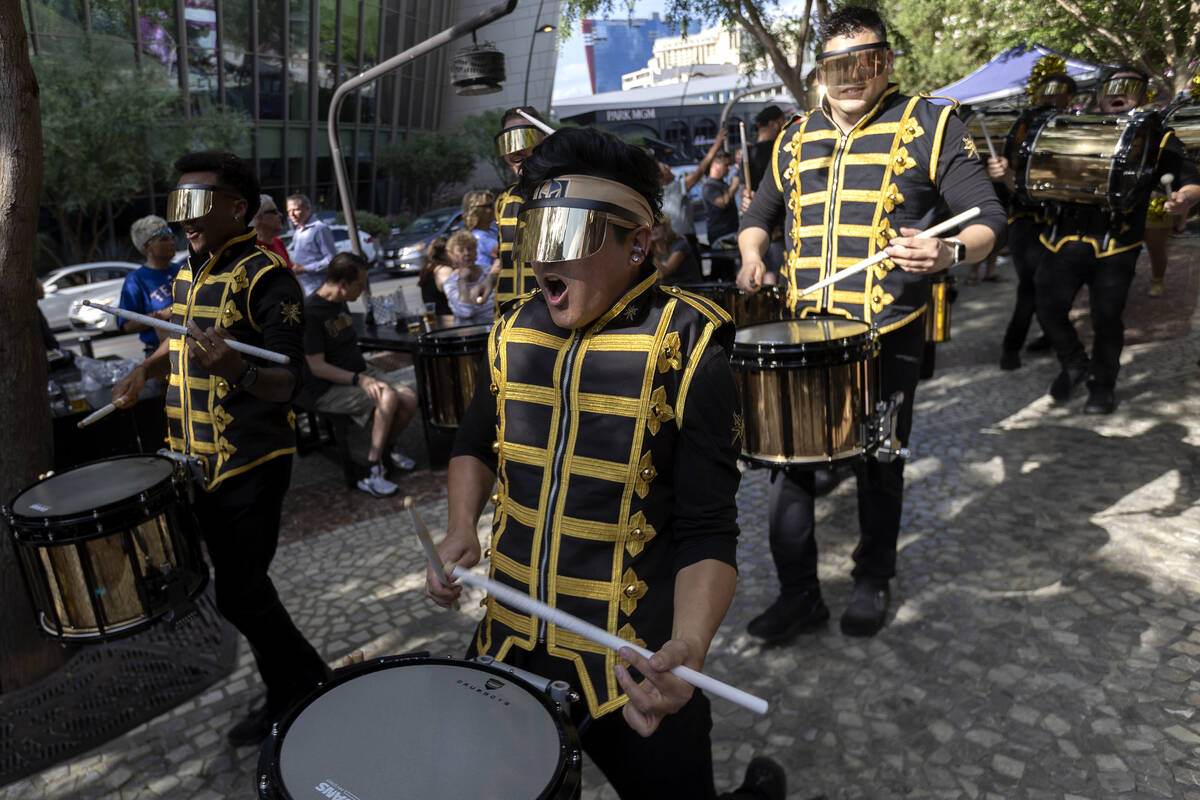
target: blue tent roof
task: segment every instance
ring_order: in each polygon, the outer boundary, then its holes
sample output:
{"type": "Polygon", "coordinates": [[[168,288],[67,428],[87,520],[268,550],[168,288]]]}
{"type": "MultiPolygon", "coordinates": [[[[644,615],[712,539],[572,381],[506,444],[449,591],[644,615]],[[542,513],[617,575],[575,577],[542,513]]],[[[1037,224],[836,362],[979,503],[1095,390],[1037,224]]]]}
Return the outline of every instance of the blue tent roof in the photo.
{"type": "MultiPolygon", "coordinates": [[[[936,96],[951,97],[966,105],[1001,101],[1021,94],[1036,62],[1047,54],[1061,55],[1039,45],[1029,47],[1019,46],[1006,50],[981,67],[965,77],[930,93],[936,96]]],[[[1066,73],[1077,80],[1098,77],[1101,66],[1074,59],[1067,58],[1066,73]]]]}

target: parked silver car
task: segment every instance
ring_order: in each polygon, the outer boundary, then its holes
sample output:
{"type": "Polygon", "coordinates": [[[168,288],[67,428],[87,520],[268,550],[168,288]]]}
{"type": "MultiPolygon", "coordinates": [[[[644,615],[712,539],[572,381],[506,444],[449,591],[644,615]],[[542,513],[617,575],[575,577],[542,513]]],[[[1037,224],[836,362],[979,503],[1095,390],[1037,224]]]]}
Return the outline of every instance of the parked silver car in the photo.
{"type": "Polygon", "coordinates": [[[71,328],[70,313],[73,303],[86,299],[98,302],[117,303],[125,277],[131,272],[139,268],[138,264],[127,262],[108,261],[80,264],[55,269],[46,276],[42,283],[44,297],[37,302],[53,331],[71,328]]]}

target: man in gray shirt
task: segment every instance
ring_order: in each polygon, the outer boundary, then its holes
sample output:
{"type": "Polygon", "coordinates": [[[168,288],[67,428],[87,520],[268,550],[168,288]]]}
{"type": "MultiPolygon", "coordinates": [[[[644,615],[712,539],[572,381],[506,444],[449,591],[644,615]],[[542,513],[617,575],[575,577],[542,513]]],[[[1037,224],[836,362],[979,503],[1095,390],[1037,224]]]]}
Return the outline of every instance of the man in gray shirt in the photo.
{"type": "Polygon", "coordinates": [[[670,220],[672,229],[678,234],[684,236],[688,242],[698,263],[701,257],[700,247],[696,236],[693,206],[688,194],[703,178],[723,144],[726,133],[724,129],[717,133],[712,145],[694,170],[684,176],[676,176],[667,164],[660,161],[659,167],[663,190],[662,214],[670,220]]]}

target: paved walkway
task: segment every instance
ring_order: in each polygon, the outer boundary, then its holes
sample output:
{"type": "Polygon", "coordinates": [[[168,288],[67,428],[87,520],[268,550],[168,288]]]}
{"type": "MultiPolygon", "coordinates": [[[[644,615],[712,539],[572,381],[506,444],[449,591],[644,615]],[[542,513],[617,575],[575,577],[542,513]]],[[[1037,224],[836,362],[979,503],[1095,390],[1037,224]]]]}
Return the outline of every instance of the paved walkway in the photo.
{"type": "MultiPolygon", "coordinates": [[[[1013,374],[997,370],[998,342],[1015,284],[964,286],[954,310],[954,342],[939,348],[937,374],[919,389],[903,528],[890,624],[872,640],[845,638],[832,625],[784,647],[765,649],[744,632],[746,622],[771,601],[776,587],[765,536],[766,474],[747,471],[738,497],[743,535],[737,598],[713,645],[707,671],[772,700],[772,711],[762,718],[715,699],[714,750],[718,788],[733,788],[753,753],[769,753],[788,769],[792,798],[1170,798],[1200,798],[1200,368],[1200,325],[1181,339],[1134,344],[1125,351],[1117,413],[1105,418],[1081,416],[1082,395],[1057,408],[1043,394],[1057,370],[1050,358],[1033,358],[1013,374]]],[[[359,648],[368,658],[418,649],[460,655],[481,609],[471,601],[458,613],[437,611],[423,600],[420,555],[398,500],[376,501],[341,487],[334,466],[319,455],[297,461],[287,542],[280,550],[272,574],[297,623],[331,661],[359,648]]],[[[258,695],[257,679],[244,645],[237,670],[201,696],[86,755],[0,789],[0,798],[253,798],[256,750],[228,748],[222,734],[258,695]]],[[[817,502],[823,587],[836,619],[849,597],[850,556],[858,531],[852,480],[817,502]]],[[[445,527],[443,474],[422,472],[406,482],[436,537],[445,527]]],[[[614,798],[593,767],[585,766],[585,799],[614,798]]],[[[1191,239],[1175,248],[1175,260],[1195,260],[1200,247],[1191,239]]]]}

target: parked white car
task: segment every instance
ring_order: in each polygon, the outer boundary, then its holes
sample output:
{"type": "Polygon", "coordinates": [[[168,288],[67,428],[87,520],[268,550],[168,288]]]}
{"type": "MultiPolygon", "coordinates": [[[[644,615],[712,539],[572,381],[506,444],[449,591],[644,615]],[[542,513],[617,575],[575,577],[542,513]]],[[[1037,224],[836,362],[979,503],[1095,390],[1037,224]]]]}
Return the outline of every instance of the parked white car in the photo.
{"type": "Polygon", "coordinates": [[[119,298],[124,279],[129,273],[139,268],[138,264],[128,262],[108,261],[68,266],[51,271],[42,282],[44,297],[38,301],[39,307],[53,330],[64,330],[71,327],[70,312],[73,304],[84,299],[100,302],[116,302],[119,298]]]}

